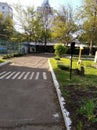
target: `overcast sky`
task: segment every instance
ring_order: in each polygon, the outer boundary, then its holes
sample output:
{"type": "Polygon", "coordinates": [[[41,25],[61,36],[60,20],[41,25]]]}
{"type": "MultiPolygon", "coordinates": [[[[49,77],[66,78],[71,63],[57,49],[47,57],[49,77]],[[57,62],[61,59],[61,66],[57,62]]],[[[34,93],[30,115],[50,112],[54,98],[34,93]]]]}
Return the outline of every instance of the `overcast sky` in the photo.
{"type": "MultiPolygon", "coordinates": [[[[83,0],[49,0],[50,5],[54,8],[58,8],[62,5],[66,5],[69,4],[73,6],[75,8],[80,6],[81,5],[81,1],[83,0]]],[[[0,0],[0,2],[6,2],[10,4],[17,3],[19,1],[21,2],[19,3],[21,3],[26,6],[26,5],[30,5],[30,6],[34,5],[36,7],[41,5],[44,0],[4,0],[0,0]]]]}

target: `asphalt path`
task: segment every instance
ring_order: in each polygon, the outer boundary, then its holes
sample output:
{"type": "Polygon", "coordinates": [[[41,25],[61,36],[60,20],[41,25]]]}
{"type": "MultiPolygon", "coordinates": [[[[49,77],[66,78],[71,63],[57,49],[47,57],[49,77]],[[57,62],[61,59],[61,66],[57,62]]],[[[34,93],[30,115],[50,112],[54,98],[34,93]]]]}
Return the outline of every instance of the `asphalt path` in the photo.
{"type": "Polygon", "coordinates": [[[48,58],[51,56],[47,55],[43,54],[44,55],[30,55],[22,57],[16,58],[11,59],[9,64],[0,67],[0,130],[28,130],[65,130],[63,119],[56,94],[51,75],[49,69],[48,62],[48,58]]]}

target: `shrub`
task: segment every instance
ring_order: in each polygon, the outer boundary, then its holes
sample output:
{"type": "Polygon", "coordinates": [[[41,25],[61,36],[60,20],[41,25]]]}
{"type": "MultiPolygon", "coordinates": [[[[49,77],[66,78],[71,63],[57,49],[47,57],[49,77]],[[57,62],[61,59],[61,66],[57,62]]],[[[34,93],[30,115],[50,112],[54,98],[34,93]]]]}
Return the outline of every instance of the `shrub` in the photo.
{"type": "Polygon", "coordinates": [[[62,70],[64,70],[69,71],[70,69],[71,68],[67,65],[61,64],[63,63],[58,63],[58,67],[62,70]]]}
{"type": "Polygon", "coordinates": [[[3,56],[3,59],[6,59],[14,57],[19,57],[24,55],[25,54],[17,53],[13,53],[11,54],[7,54],[3,56]]]}
{"type": "Polygon", "coordinates": [[[58,57],[53,58],[56,60],[60,60],[60,58],[58,57]]]}
{"type": "Polygon", "coordinates": [[[8,58],[7,55],[4,55],[2,59],[7,59],[8,58]]]}
{"type": "Polygon", "coordinates": [[[14,53],[14,57],[18,57],[19,54],[18,53],[14,53]]]}
{"type": "Polygon", "coordinates": [[[59,43],[55,45],[54,48],[56,57],[57,57],[61,58],[62,56],[66,51],[66,48],[61,44],[59,43]]]}

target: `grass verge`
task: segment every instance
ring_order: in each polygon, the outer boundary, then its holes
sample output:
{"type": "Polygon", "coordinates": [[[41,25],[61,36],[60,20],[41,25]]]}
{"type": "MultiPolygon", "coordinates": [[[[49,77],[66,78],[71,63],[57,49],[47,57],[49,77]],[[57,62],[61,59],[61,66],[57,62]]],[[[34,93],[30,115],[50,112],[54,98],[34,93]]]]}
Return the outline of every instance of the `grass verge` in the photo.
{"type": "MultiPolygon", "coordinates": [[[[55,73],[58,81],[60,85],[60,88],[64,97],[66,101],[66,107],[71,114],[72,126],[72,130],[97,130],[97,69],[91,66],[94,64],[94,61],[88,60],[83,60],[83,63],[85,71],[85,75],[83,76],[77,74],[73,71],[72,75],[72,79],[70,82],[70,73],[68,69],[64,70],[59,67],[58,65],[61,64],[65,66],[65,68],[70,65],[70,59],[66,58],[61,58],[60,60],[56,60],[53,58],[51,58],[50,61],[54,70],[55,73]]],[[[73,70],[78,69],[80,69],[80,65],[77,64],[77,60],[75,59],[73,59],[73,70]]]]}
{"type": "Polygon", "coordinates": [[[0,63],[5,63],[3,62],[7,61],[1,58],[0,59],[0,63]]]}

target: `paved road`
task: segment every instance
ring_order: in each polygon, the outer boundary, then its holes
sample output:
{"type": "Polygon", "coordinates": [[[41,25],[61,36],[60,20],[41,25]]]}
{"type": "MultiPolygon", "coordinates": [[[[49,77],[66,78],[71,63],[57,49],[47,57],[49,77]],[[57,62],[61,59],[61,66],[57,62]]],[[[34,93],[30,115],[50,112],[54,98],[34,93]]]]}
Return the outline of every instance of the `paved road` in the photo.
{"type": "Polygon", "coordinates": [[[63,120],[60,109],[57,99],[54,87],[50,73],[48,68],[48,64],[47,61],[49,56],[47,55],[36,55],[38,56],[32,55],[31,55],[23,57],[17,58],[12,59],[10,64],[0,67],[0,130],[10,130],[8,129],[17,130],[65,130],[63,120]]]}

